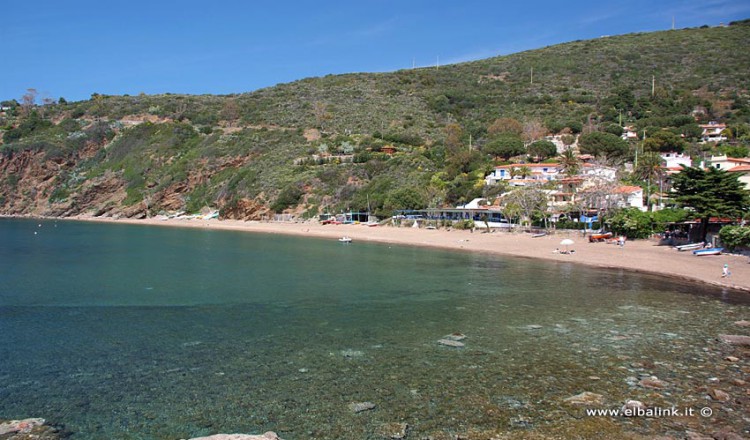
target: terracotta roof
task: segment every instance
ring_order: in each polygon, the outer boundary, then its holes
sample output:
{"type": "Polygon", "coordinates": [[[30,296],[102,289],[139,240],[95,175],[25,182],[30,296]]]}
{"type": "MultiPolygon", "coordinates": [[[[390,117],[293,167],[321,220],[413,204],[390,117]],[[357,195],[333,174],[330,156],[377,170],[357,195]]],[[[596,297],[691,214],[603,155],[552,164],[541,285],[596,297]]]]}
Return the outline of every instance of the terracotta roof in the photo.
{"type": "Polygon", "coordinates": [[[612,167],[596,164],[587,163],[583,163],[582,166],[586,168],[601,168],[612,169],[612,167]]]}
{"type": "Polygon", "coordinates": [[[622,186],[615,189],[614,192],[619,193],[634,193],[640,191],[642,191],[642,188],[638,186],[622,186]]]}
{"type": "Polygon", "coordinates": [[[750,165],[740,165],[742,166],[737,166],[729,169],[726,171],[731,172],[750,172],[750,165]]]}

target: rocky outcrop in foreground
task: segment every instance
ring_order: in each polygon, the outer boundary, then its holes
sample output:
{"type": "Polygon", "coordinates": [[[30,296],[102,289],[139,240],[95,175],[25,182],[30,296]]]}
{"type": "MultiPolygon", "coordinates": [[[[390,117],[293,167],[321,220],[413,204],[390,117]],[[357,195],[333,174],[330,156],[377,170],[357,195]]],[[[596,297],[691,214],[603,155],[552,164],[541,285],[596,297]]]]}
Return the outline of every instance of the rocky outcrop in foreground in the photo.
{"type": "Polygon", "coordinates": [[[58,440],[64,437],[57,428],[47,425],[45,419],[39,418],[27,418],[29,419],[0,421],[0,438],[4,440],[25,440],[29,439],[40,440],[58,440]]]}

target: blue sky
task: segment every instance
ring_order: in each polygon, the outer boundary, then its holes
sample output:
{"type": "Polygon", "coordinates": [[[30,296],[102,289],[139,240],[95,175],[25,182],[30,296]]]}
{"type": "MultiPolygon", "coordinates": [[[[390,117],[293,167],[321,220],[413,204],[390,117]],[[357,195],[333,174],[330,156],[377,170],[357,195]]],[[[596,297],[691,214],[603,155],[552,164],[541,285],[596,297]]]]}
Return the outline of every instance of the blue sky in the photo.
{"type": "Polygon", "coordinates": [[[29,0],[5,2],[2,7],[0,81],[0,99],[20,98],[28,88],[37,88],[40,98],[87,99],[93,93],[111,94],[166,93],[209,94],[240,93],[308,77],[353,72],[380,72],[432,65],[454,63],[523,51],[574,40],[629,33],[671,29],[673,16],[678,28],[712,25],[750,18],[750,2],[739,0],[638,0],[627,2],[577,0],[481,1],[465,0],[291,1],[189,0],[173,1],[29,0]]]}

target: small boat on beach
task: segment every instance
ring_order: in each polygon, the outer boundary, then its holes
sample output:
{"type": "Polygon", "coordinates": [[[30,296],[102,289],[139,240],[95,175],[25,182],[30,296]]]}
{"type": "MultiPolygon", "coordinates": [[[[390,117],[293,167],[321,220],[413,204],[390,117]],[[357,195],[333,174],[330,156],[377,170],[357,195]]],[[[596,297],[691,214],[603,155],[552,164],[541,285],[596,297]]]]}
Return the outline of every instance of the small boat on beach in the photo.
{"type": "Polygon", "coordinates": [[[610,231],[605,233],[592,233],[589,237],[589,242],[602,242],[607,240],[611,238],[613,235],[610,231]]]}
{"type": "Polygon", "coordinates": [[[693,253],[696,256],[714,255],[718,255],[722,253],[723,249],[723,248],[718,247],[716,248],[711,248],[694,250],[693,253]]]}
{"type": "Polygon", "coordinates": [[[689,251],[696,250],[700,249],[704,247],[704,243],[689,243],[691,244],[680,245],[674,247],[679,251],[689,251]]]}
{"type": "Polygon", "coordinates": [[[340,238],[339,237],[338,241],[344,243],[351,243],[353,239],[347,236],[344,236],[340,238]]]}

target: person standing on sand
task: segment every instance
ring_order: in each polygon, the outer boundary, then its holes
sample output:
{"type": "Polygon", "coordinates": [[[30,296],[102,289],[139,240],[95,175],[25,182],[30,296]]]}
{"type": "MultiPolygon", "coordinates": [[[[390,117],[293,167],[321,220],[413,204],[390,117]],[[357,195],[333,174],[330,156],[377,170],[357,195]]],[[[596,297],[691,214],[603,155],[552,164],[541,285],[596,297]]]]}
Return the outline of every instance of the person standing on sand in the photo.
{"type": "Polygon", "coordinates": [[[727,277],[731,275],[731,273],[729,270],[728,264],[724,264],[722,271],[722,277],[727,277]]]}

